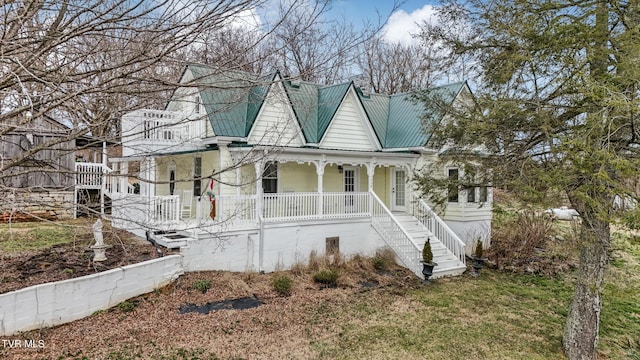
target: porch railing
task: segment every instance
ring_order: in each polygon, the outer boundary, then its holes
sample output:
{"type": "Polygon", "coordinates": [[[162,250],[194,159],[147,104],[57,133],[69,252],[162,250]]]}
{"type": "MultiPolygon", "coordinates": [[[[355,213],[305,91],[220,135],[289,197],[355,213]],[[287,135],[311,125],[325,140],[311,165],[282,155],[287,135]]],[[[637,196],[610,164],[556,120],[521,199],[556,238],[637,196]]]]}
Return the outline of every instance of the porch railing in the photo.
{"type": "Polygon", "coordinates": [[[239,195],[237,196],[223,196],[216,198],[216,220],[218,221],[239,224],[256,224],[255,214],[256,200],[256,195],[239,195]]]}
{"type": "Polygon", "coordinates": [[[373,227],[394,251],[398,257],[406,267],[415,273],[418,277],[422,277],[420,260],[421,258],[421,250],[412,238],[400,224],[397,220],[375,193],[369,192],[372,202],[371,222],[373,227]]]}
{"type": "Polygon", "coordinates": [[[87,188],[101,188],[103,180],[103,173],[110,172],[110,169],[101,163],[92,163],[76,162],[75,165],[75,183],[76,187],[87,188]]]}
{"type": "Polygon", "coordinates": [[[371,199],[368,192],[342,192],[338,193],[323,193],[323,218],[350,218],[355,217],[370,216],[371,212],[370,207],[371,199]]]}
{"type": "MultiPolygon", "coordinates": [[[[210,218],[211,204],[203,199],[197,203],[196,218],[199,224],[226,224],[231,227],[242,226],[257,226],[259,216],[265,223],[283,221],[369,217],[374,228],[394,250],[402,262],[420,277],[421,271],[421,250],[395,217],[374,192],[350,192],[346,193],[284,193],[263,195],[261,214],[256,213],[257,199],[255,195],[221,196],[216,198],[215,220],[210,218]]],[[[465,263],[465,244],[424,201],[413,195],[412,205],[408,210],[439,240],[455,255],[460,262],[465,263]]],[[[135,196],[142,201],[149,201],[149,214],[151,222],[167,224],[176,223],[181,220],[180,196],[176,195],[147,197],[135,196]]]]}
{"type": "Polygon", "coordinates": [[[150,206],[150,217],[152,222],[167,223],[177,223],[180,219],[180,202],[179,195],[168,195],[164,196],[155,196],[150,198],[151,201],[150,206]]]}
{"type": "Polygon", "coordinates": [[[318,218],[318,207],[319,193],[279,193],[277,194],[265,194],[264,196],[262,216],[265,222],[270,222],[284,220],[309,220],[318,218]]]}
{"type": "Polygon", "coordinates": [[[412,194],[411,211],[413,216],[416,218],[450,251],[464,264],[466,263],[465,254],[465,244],[453,231],[428,205],[424,200],[416,196],[416,194],[412,194]]]}
{"type": "MultiPolygon", "coordinates": [[[[267,194],[263,195],[261,216],[264,222],[348,218],[370,216],[370,205],[371,201],[368,192],[351,192],[349,193],[289,193],[267,194]]],[[[216,197],[215,223],[243,223],[247,224],[256,222],[256,195],[246,195],[230,196],[226,195],[216,197]]],[[[203,199],[198,203],[197,217],[200,224],[213,221],[210,216],[211,206],[209,201],[203,199]]]]}
{"type": "Polygon", "coordinates": [[[107,174],[105,182],[105,191],[110,194],[135,194],[135,187],[128,183],[128,179],[127,175],[119,175],[111,173],[107,174]]]}

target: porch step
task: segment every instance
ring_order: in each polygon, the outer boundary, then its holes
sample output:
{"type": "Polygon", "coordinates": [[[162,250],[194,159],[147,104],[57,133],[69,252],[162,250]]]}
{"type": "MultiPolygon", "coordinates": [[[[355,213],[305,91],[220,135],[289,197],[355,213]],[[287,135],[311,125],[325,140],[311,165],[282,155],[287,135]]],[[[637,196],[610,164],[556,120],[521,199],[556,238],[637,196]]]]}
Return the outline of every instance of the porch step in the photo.
{"type": "Polygon", "coordinates": [[[189,240],[194,240],[187,232],[179,231],[152,231],[150,234],[151,238],[159,245],[170,249],[182,247],[186,245],[189,240]]]}
{"type": "Polygon", "coordinates": [[[434,268],[432,279],[449,276],[456,276],[460,275],[466,271],[466,265],[463,263],[451,252],[427,229],[413,216],[405,213],[393,213],[400,224],[405,230],[414,240],[418,246],[418,249],[421,251],[427,238],[429,237],[433,255],[433,261],[439,265],[434,268]]]}

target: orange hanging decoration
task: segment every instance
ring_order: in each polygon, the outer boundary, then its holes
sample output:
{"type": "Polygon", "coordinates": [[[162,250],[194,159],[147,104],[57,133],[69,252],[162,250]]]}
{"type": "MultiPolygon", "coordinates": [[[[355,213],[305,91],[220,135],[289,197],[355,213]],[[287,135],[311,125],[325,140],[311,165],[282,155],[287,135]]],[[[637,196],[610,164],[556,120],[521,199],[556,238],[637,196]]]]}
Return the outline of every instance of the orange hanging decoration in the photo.
{"type": "Polygon", "coordinates": [[[214,184],[214,180],[215,179],[211,178],[209,183],[207,192],[211,206],[210,214],[209,215],[212,220],[215,220],[216,214],[216,204],[215,195],[213,192],[214,184]]]}

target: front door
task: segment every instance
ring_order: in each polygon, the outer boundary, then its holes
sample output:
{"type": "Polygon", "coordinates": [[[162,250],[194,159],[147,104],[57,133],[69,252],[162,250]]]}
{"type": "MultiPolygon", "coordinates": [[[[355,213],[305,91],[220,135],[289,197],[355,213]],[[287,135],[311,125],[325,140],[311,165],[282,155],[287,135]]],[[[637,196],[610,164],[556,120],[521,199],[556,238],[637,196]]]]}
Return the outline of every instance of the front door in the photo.
{"type": "Polygon", "coordinates": [[[392,188],[391,195],[391,211],[405,211],[406,195],[406,171],[403,169],[394,168],[392,172],[392,179],[391,184],[392,188]]]}

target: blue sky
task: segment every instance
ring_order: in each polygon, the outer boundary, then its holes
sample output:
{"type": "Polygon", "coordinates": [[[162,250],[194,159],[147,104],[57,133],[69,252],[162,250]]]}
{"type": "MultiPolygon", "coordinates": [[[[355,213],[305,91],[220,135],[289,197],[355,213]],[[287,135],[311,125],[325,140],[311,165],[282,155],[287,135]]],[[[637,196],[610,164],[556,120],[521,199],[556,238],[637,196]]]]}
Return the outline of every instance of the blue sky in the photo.
{"type": "MultiPolygon", "coordinates": [[[[433,13],[433,9],[440,1],[416,0],[405,0],[399,7],[390,17],[386,28],[387,34],[385,37],[390,41],[395,42],[410,42],[411,38],[410,33],[415,33],[419,30],[416,24],[429,19],[433,13]]],[[[357,25],[368,20],[373,23],[377,23],[380,15],[383,19],[390,14],[393,6],[393,0],[336,0],[333,5],[332,13],[337,17],[343,17],[352,21],[357,25]]]]}

